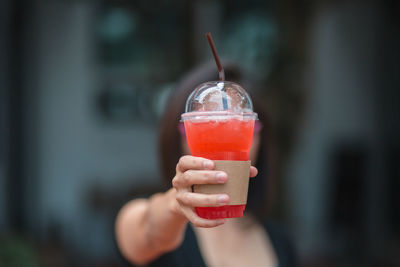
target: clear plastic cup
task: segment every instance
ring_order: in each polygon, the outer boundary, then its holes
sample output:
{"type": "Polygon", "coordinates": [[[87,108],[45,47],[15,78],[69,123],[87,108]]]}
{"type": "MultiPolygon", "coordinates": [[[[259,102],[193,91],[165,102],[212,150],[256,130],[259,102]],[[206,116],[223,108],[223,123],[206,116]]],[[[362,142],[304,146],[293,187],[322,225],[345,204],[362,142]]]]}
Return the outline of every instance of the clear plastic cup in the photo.
{"type": "MultiPolygon", "coordinates": [[[[254,123],[257,118],[257,114],[253,112],[253,107],[251,99],[245,90],[239,85],[235,83],[226,81],[214,81],[204,83],[198,86],[187,99],[185,111],[182,117],[185,127],[187,142],[192,155],[213,160],[236,161],[249,161],[249,152],[253,138],[254,123]]],[[[200,217],[210,219],[241,217],[245,208],[245,204],[238,205],[229,205],[218,207],[196,207],[196,212],[200,217]]]]}

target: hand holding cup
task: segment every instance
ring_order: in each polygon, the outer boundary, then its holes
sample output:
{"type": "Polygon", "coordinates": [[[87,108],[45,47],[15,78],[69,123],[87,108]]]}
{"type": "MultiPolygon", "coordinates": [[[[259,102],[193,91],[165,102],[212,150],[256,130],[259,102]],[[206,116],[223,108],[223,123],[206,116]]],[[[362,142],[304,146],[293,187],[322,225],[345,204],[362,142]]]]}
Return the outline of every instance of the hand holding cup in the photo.
{"type": "MultiPolygon", "coordinates": [[[[227,182],[229,178],[225,172],[214,170],[215,166],[214,162],[205,158],[190,156],[187,155],[180,158],[180,159],[176,167],[176,174],[172,181],[172,184],[176,191],[176,200],[180,211],[194,226],[201,227],[214,227],[223,224],[226,220],[220,219],[212,220],[201,218],[195,213],[195,207],[219,207],[229,204],[229,196],[226,194],[204,194],[191,192],[193,185],[202,184],[223,184],[227,182]]],[[[253,177],[257,175],[257,169],[251,166],[249,176],[253,177]]]]}

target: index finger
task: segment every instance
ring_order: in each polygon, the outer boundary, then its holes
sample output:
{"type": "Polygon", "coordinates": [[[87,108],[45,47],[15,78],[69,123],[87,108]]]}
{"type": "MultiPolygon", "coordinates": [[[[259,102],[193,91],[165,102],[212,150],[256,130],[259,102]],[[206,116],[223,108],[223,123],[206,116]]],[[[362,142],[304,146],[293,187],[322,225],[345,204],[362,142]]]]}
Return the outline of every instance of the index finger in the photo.
{"type": "Polygon", "coordinates": [[[187,155],[181,157],[176,167],[177,172],[182,172],[182,173],[188,170],[197,170],[210,169],[210,170],[214,169],[214,162],[205,158],[197,157],[187,155]]]}

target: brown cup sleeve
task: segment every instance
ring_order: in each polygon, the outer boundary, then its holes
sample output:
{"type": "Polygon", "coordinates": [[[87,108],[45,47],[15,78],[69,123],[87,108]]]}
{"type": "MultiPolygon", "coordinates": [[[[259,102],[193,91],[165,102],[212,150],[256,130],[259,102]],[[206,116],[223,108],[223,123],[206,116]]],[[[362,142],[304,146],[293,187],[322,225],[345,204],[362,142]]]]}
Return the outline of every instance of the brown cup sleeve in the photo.
{"type": "Polygon", "coordinates": [[[210,194],[218,194],[225,193],[229,195],[230,199],[229,205],[241,205],[247,203],[247,199],[249,179],[251,162],[249,161],[231,161],[215,160],[215,170],[218,170],[226,172],[228,176],[228,181],[224,184],[215,184],[193,185],[193,191],[197,193],[210,194]]]}

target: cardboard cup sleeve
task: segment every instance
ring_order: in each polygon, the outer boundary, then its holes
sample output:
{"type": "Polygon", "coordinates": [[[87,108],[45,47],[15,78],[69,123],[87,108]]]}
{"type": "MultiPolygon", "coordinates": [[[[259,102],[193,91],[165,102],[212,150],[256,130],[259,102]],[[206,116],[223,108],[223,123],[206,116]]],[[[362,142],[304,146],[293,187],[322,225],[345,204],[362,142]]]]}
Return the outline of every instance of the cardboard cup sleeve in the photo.
{"type": "Polygon", "coordinates": [[[225,193],[229,195],[230,199],[229,205],[242,205],[247,203],[247,199],[249,179],[251,162],[249,161],[232,161],[214,160],[215,166],[215,170],[218,170],[226,172],[228,176],[228,181],[224,184],[215,184],[193,185],[193,192],[207,194],[218,194],[225,193]]]}

